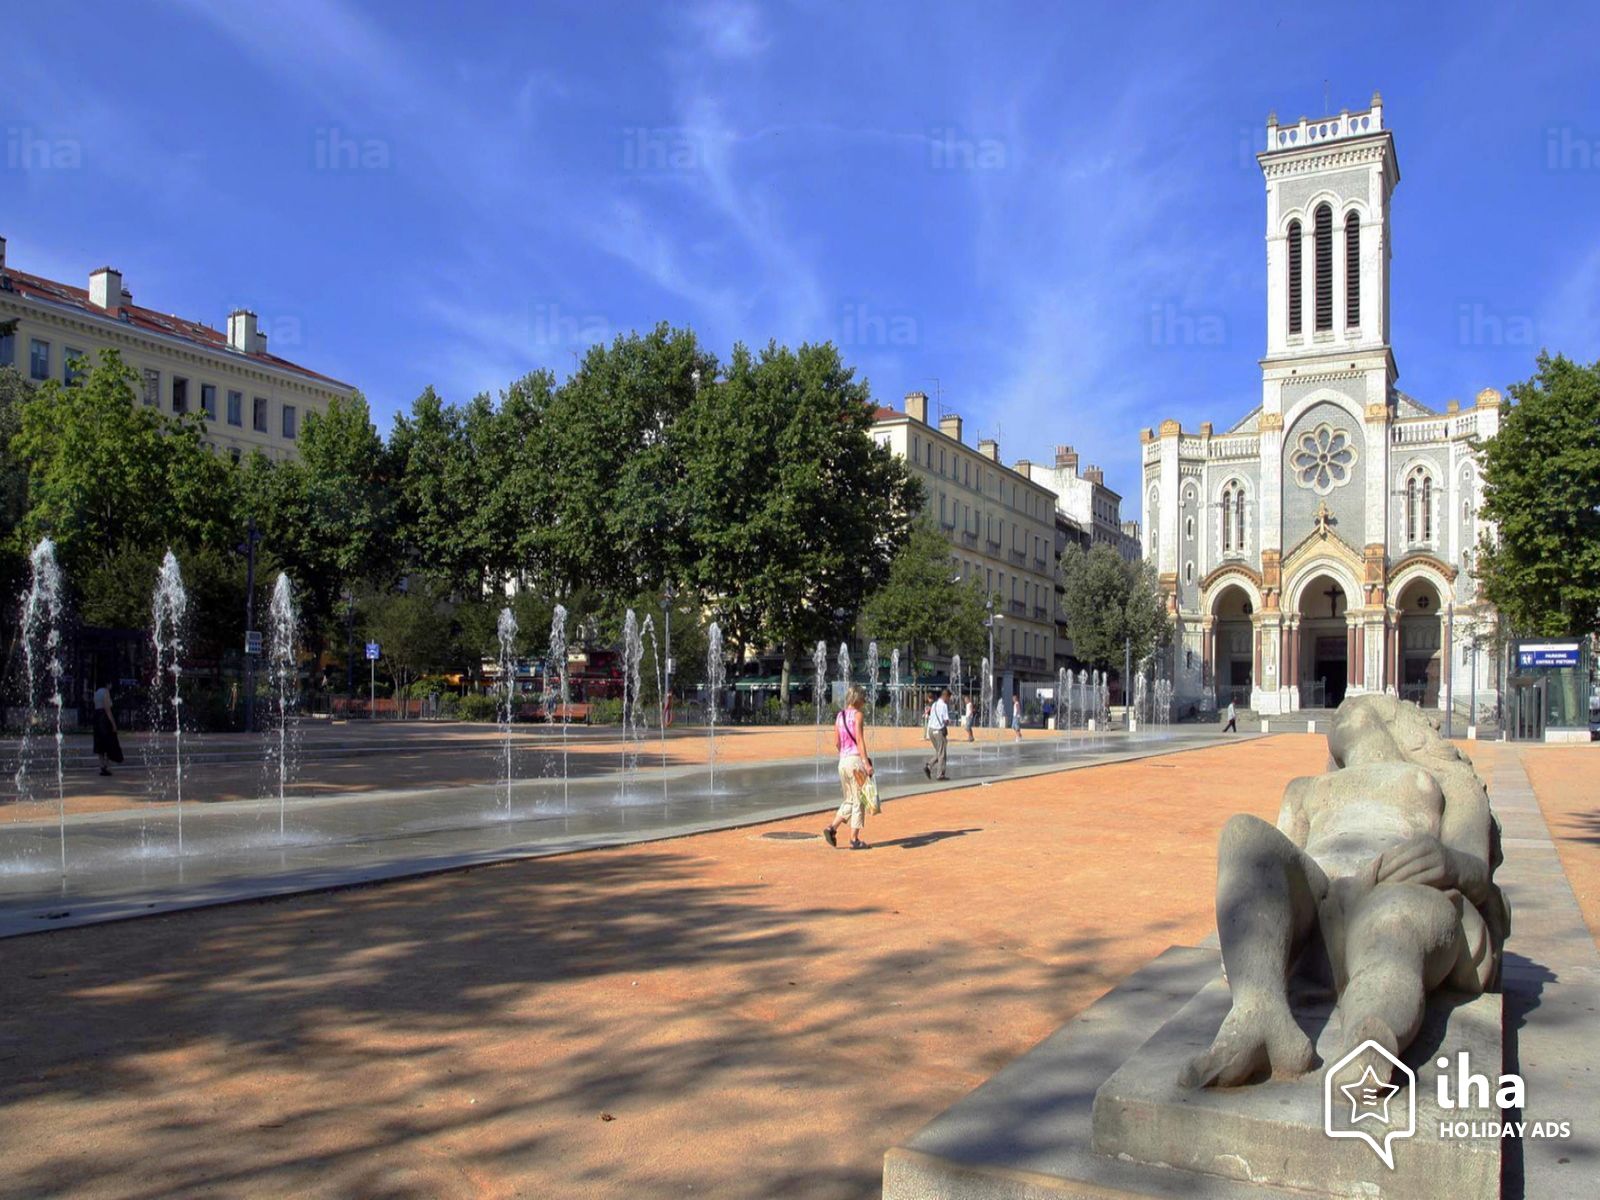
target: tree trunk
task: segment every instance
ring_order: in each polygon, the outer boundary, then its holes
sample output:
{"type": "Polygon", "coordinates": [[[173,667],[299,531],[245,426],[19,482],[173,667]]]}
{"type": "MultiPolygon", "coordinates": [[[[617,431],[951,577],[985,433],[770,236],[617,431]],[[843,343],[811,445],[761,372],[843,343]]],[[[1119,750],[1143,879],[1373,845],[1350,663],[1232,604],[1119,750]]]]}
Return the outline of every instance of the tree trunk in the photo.
{"type": "Polygon", "coordinates": [[[783,722],[789,723],[792,713],[790,697],[791,651],[786,643],[782,664],[780,682],[781,705],[780,709],[783,722]]]}

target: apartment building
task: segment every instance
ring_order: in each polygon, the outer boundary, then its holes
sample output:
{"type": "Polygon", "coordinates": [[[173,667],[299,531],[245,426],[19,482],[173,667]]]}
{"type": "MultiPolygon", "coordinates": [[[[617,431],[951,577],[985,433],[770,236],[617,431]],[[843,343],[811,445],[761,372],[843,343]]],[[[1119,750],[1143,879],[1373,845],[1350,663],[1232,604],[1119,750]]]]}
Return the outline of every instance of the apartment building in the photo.
{"type": "Polygon", "coordinates": [[[998,441],[981,438],[975,448],[964,443],[962,417],[947,413],[931,424],[926,393],[912,392],[905,397],[905,411],[879,407],[873,437],[907,463],[927,491],[927,511],[951,544],[951,559],[963,580],[977,579],[996,601],[995,668],[1002,694],[1008,694],[1015,682],[1049,680],[1055,671],[1055,573],[1057,540],[1055,495],[1047,488],[1001,462],[998,441]]]}
{"type": "Polygon", "coordinates": [[[256,450],[277,461],[294,457],[300,429],[309,413],[324,411],[335,396],[354,396],[355,388],[269,352],[256,313],[241,308],[229,314],[224,329],[136,305],[125,280],[115,268],[103,267],[90,272],[85,289],[17,270],[6,262],[5,238],[0,238],[0,329],[0,367],[12,366],[34,383],[53,379],[70,386],[103,350],[115,349],[140,378],[140,402],[169,414],[201,413],[206,421],[208,445],[236,460],[256,450]]]}

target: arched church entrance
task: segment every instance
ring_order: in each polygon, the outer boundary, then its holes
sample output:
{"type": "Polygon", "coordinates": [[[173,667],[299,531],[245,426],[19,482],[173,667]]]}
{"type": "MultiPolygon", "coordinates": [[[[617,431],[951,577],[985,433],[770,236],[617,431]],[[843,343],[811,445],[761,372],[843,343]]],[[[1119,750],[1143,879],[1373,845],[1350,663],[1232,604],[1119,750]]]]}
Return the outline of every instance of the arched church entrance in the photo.
{"type": "Polygon", "coordinates": [[[1413,701],[1424,707],[1435,707],[1439,704],[1441,686],[1442,604],[1437,585],[1427,577],[1418,577],[1405,584],[1397,598],[1399,641],[1397,660],[1400,698],[1413,701]]]}
{"type": "Polygon", "coordinates": [[[1242,708],[1250,706],[1254,677],[1254,648],[1255,630],[1252,621],[1253,605],[1249,595],[1242,586],[1223,587],[1213,602],[1213,677],[1217,706],[1223,710],[1230,702],[1242,708]]]}
{"type": "Polygon", "coordinates": [[[1348,601],[1344,588],[1331,575],[1321,574],[1309,581],[1301,591],[1298,618],[1294,634],[1301,708],[1336,707],[1344,698],[1349,683],[1350,667],[1350,636],[1347,618],[1348,601]]]}

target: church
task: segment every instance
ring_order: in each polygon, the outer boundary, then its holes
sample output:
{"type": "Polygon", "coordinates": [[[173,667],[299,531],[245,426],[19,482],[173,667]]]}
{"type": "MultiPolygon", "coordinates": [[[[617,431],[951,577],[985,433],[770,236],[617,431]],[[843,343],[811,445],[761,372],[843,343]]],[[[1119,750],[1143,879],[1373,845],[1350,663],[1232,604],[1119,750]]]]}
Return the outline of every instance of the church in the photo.
{"type": "Polygon", "coordinates": [[[1172,419],[1142,433],[1144,555],[1155,567],[1176,625],[1169,666],[1179,708],[1235,704],[1268,714],[1336,706],[1346,695],[1388,691],[1432,708],[1492,703],[1495,658],[1487,643],[1494,614],[1479,597],[1472,569],[1480,528],[1481,475],[1472,447],[1498,431],[1501,396],[1485,388],[1468,408],[1452,400],[1439,412],[1401,392],[1390,334],[1390,200],[1401,177],[1392,132],[1384,127],[1381,97],[1374,93],[1370,110],[1284,126],[1268,115],[1266,150],[1257,155],[1266,183],[1267,332],[1259,404],[1221,433],[1209,422],[1190,432],[1172,419]]]}

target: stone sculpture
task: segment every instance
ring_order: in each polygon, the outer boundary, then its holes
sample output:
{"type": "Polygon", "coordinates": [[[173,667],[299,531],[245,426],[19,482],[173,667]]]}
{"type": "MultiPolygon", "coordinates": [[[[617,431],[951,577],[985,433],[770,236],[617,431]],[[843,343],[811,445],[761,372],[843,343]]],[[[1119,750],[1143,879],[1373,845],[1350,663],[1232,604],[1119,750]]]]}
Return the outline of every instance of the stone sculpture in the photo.
{"type": "MultiPolygon", "coordinates": [[[[1223,828],[1218,851],[1217,924],[1232,1007],[1210,1047],[1187,1064],[1178,1081],[1185,1086],[1237,1086],[1268,1071],[1276,1078],[1296,1078],[1314,1066],[1313,1043],[1294,1018],[1290,986],[1332,987],[1341,1055],[1371,1040],[1398,1056],[1421,1026],[1427,995],[1443,987],[1475,995],[1496,986],[1511,914],[1492,876],[1500,861],[1499,831],[1483,785],[1471,766],[1412,703],[1374,694],[1347,699],[1337,710],[1328,738],[1331,765],[1323,775],[1293,780],[1286,788],[1276,828],[1251,815],[1235,815],[1223,828]]],[[[1386,1060],[1369,1051],[1372,1066],[1385,1082],[1392,1072],[1386,1060]]]]}

